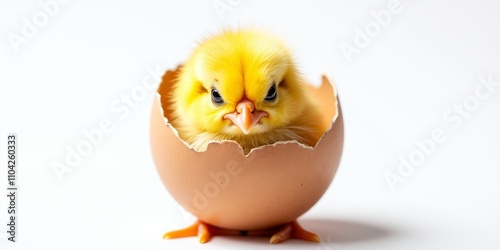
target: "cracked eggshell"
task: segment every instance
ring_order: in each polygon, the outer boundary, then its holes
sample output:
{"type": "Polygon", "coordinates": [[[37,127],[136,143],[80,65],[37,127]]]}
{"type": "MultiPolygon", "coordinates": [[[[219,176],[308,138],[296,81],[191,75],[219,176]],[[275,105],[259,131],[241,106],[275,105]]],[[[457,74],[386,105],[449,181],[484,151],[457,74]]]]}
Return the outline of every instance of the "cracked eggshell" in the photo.
{"type": "Polygon", "coordinates": [[[293,141],[276,143],[255,149],[245,156],[239,145],[232,141],[210,143],[206,151],[200,152],[190,149],[186,143],[178,137],[177,131],[169,124],[168,119],[171,113],[168,97],[179,69],[175,70],[166,72],[155,96],[152,109],[150,125],[151,147],[155,164],[159,175],[164,185],[177,202],[203,222],[222,228],[241,230],[251,230],[264,229],[284,224],[295,220],[313,206],[322,196],[330,184],[338,168],[343,146],[344,134],[342,114],[335,90],[326,77],[322,76],[322,84],[320,88],[308,88],[321,104],[323,117],[317,117],[331,125],[313,149],[293,141]]]}

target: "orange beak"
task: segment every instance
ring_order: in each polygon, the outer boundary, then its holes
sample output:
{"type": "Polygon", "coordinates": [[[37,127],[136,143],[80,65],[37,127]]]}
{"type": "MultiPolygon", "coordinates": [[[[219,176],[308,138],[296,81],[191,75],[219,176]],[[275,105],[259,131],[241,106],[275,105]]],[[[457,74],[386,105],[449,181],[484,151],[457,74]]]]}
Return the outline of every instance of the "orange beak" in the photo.
{"type": "Polygon", "coordinates": [[[231,119],[232,123],[240,128],[244,134],[249,134],[250,129],[258,123],[261,117],[269,115],[265,111],[259,111],[255,110],[255,106],[254,103],[247,99],[242,99],[236,106],[236,111],[224,115],[224,119],[231,119]]]}

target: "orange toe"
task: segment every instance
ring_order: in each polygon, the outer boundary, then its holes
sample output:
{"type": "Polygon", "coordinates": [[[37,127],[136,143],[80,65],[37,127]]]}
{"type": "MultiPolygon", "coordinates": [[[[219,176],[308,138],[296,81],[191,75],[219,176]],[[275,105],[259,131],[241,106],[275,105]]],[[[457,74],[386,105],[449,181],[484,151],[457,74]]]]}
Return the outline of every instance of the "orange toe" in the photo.
{"type": "Polygon", "coordinates": [[[163,239],[171,239],[185,237],[198,236],[199,242],[201,243],[205,243],[209,241],[211,236],[210,229],[208,225],[200,221],[196,221],[194,224],[186,228],[179,230],[168,232],[163,235],[163,239]]]}
{"type": "Polygon", "coordinates": [[[294,221],[285,225],[275,234],[271,237],[270,242],[272,244],[276,244],[287,240],[292,238],[304,240],[319,243],[321,238],[317,235],[308,231],[304,230],[297,222],[298,221],[294,221]]]}

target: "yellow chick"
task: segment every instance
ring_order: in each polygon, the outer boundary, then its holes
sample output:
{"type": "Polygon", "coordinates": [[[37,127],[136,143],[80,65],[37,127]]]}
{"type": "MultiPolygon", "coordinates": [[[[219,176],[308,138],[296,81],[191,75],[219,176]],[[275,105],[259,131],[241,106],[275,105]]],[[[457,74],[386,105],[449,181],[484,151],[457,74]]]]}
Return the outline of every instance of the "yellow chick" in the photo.
{"type": "Polygon", "coordinates": [[[304,89],[304,83],[297,70],[290,52],[280,40],[268,34],[255,30],[226,30],[220,34],[207,39],[199,45],[182,69],[172,93],[174,116],[170,122],[177,129],[180,137],[198,151],[204,151],[211,141],[234,140],[240,144],[245,154],[249,153],[253,148],[281,141],[295,140],[306,145],[314,146],[326,129],[323,124],[316,106],[304,89]]]}
{"type": "MultiPolygon", "coordinates": [[[[326,130],[325,123],[319,112],[319,107],[307,93],[305,84],[299,74],[288,48],[279,39],[257,30],[227,30],[202,42],[182,68],[174,85],[170,98],[173,115],[169,121],[178,132],[179,136],[197,151],[204,151],[211,141],[235,140],[242,148],[247,155],[252,149],[277,142],[294,140],[309,146],[314,146],[326,130]]],[[[212,235],[223,234],[252,235],[272,235],[270,242],[277,243],[293,238],[319,242],[319,236],[305,230],[295,221],[288,223],[282,227],[252,232],[228,230],[212,226],[201,221],[187,228],[166,233],[163,238],[174,238],[198,235],[200,242],[207,242],[212,235]]]]}

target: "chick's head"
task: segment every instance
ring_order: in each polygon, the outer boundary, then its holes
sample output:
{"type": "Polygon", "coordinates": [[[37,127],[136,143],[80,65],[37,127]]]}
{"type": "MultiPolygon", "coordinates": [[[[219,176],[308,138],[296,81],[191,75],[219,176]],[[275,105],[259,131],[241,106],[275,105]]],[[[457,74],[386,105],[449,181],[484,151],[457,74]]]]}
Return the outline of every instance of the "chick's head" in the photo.
{"type": "Polygon", "coordinates": [[[202,42],[183,68],[174,95],[178,115],[183,117],[188,124],[197,128],[198,132],[205,132],[223,134],[229,139],[246,135],[266,132],[289,124],[301,114],[304,95],[303,88],[289,51],[281,41],[265,33],[250,30],[240,31],[227,31],[212,37],[202,42]]]}

